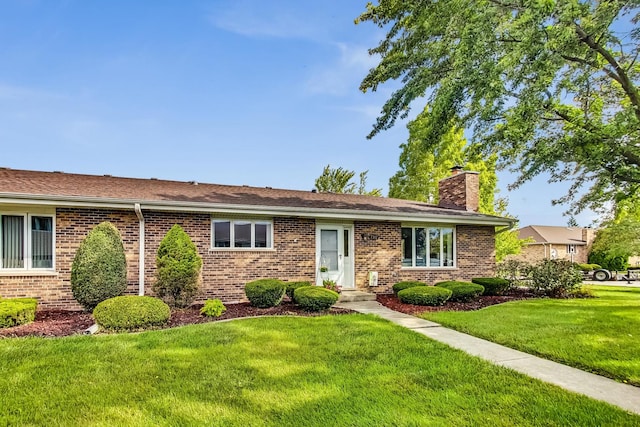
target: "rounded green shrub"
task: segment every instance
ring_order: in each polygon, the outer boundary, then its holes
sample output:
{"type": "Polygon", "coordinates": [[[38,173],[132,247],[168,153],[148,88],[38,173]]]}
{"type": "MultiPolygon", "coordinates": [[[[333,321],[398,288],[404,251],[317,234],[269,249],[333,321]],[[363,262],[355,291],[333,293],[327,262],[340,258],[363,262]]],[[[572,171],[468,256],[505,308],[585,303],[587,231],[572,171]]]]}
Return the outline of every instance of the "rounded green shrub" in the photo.
{"type": "Polygon", "coordinates": [[[96,306],[93,312],[93,316],[98,325],[106,329],[117,330],[131,330],[149,327],[160,326],[166,324],[169,319],[171,314],[169,306],[159,299],[146,296],[119,296],[103,301],[96,306]]]}
{"type": "Polygon", "coordinates": [[[472,283],[483,286],[484,290],[483,295],[501,295],[510,289],[510,284],[509,280],[501,278],[495,277],[488,277],[484,278],[473,278],[472,283]]]}
{"type": "Polygon", "coordinates": [[[75,255],[71,269],[71,287],[74,298],[88,311],[92,310],[97,304],[107,299],[123,294],[127,286],[127,270],[125,252],[120,234],[114,225],[108,222],[102,222],[90,231],[80,245],[75,255]]]}
{"type": "Polygon", "coordinates": [[[286,287],[285,283],[277,279],[259,279],[245,284],[245,293],[251,304],[252,305],[259,308],[267,308],[279,305],[283,298],[285,293],[286,287]]]}
{"type": "Polygon", "coordinates": [[[200,310],[200,314],[204,316],[211,317],[220,317],[226,310],[225,306],[220,299],[210,299],[205,302],[204,306],[200,310]]]}
{"type": "Polygon", "coordinates": [[[198,290],[200,281],[200,272],[202,264],[202,260],[198,253],[195,245],[185,231],[177,224],[170,229],[161,242],[157,251],[156,264],[156,280],[153,286],[154,292],[164,301],[172,307],[185,307],[190,305],[194,300],[198,290]]]}
{"type": "Polygon", "coordinates": [[[415,287],[411,287],[398,292],[398,299],[402,302],[408,304],[431,306],[437,306],[443,304],[451,297],[452,293],[450,290],[444,288],[431,286],[419,286],[415,287]]]}
{"type": "Polygon", "coordinates": [[[26,324],[34,321],[37,307],[37,300],[33,298],[12,298],[10,299],[0,299],[0,328],[6,328],[26,324]]]}
{"type": "Polygon", "coordinates": [[[451,298],[450,296],[451,301],[459,301],[463,302],[472,300],[482,294],[484,290],[483,286],[469,282],[455,281],[445,281],[434,284],[437,287],[444,288],[450,290],[452,293],[451,298]]]}
{"type": "Polygon", "coordinates": [[[423,282],[417,281],[404,281],[396,283],[392,287],[394,294],[398,294],[401,290],[407,289],[412,287],[423,286],[427,286],[427,284],[423,282]]]}
{"type": "Polygon", "coordinates": [[[294,299],[300,307],[307,311],[320,311],[329,309],[332,305],[336,303],[339,297],[338,293],[323,287],[315,286],[308,287],[300,287],[294,291],[294,299]]]}
{"type": "Polygon", "coordinates": [[[294,291],[300,287],[307,286],[312,286],[311,282],[305,281],[300,281],[298,282],[285,282],[286,288],[286,293],[289,298],[293,301],[295,301],[294,298],[294,291]]]}

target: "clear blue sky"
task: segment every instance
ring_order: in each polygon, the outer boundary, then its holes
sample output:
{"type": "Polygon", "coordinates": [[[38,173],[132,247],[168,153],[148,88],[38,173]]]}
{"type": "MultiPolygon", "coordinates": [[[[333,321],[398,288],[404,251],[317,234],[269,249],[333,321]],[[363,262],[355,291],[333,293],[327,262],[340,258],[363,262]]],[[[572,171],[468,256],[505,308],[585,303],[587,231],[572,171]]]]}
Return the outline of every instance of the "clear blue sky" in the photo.
{"type": "MultiPolygon", "coordinates": [[[[408,137],[404,122],[370,141],[365,138],[393,85],[384,86],[376,93],[360,93],[358,84],[376,61],[367,54],[367,48],[375,46],[385,33],[370,24],[354,25],[354,19],[364,10],[366,1],[308,1],[282,0],[168,1],[0,0],[0,166],[21,169],[97,174],[299,189],[311,189],[326,163],[358,171],[369,170],[369,187],[388,189],[388,180],[398,169],[399,146],[408,137]]],[[[566,186],[548,184],[542,177],[515,192],[507,192],[506,185],[514,178],[501,173],[501,193],[510,199],[509,211],[520,218],[522,225],[536,224],[565,225],[568,218],[560,216],[566,207],[551,207],[551,199],[564,194],[566,186]]],[[[576,216],[580,225],[588,225],[594,217],[591,212],[576,216]]]]}

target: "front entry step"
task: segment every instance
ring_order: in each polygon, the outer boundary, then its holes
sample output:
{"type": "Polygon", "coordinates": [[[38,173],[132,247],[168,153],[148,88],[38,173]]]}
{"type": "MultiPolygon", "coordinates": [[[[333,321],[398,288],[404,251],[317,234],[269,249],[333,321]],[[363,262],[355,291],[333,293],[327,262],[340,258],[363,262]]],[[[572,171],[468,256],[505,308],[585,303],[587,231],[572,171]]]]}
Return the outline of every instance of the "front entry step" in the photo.
{"type": "Polygon", "coordinates": [[[376,295],[372,293],[365,292],[357,290],[343,290],[340,295],[338,302],[349,302],[372,301],[376,301],[376,295]]]}

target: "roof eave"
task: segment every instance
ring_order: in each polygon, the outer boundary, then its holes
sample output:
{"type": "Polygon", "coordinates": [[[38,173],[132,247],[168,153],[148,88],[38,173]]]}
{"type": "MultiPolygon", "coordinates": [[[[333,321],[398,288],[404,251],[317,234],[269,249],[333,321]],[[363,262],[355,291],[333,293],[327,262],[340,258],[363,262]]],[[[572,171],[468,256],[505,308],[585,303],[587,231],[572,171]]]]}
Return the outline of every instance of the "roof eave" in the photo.
{"type": "Polygon", "coordinates": [[[364,210],[269,206],[261,205],[243,205],[194,202],[162,201],[148,201],[135,199],[91,198],[72,196],[58,196],[6,193],[0,193],[0,201],[9,204],[27,204],[62,207],[102,208],[119,209],[133,209],[136,203],[140,204],[142,210],[172,211],[252,215],[289,216],[329,219],[394,221],[407,222],[435,222],[453,224],[485,225],[496,226],[513,226],[514,220],[507,218],[494,217],[477,214],[473,216],[396,212],[364,210]]]}

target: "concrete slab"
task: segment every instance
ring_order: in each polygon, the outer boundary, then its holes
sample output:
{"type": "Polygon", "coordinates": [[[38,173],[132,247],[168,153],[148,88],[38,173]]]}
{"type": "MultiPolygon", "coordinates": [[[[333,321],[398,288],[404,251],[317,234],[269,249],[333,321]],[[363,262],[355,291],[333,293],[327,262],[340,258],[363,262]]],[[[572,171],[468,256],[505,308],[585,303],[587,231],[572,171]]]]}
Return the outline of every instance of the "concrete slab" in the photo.
{"type": "Polygon", "coordinates": [[[632,413],[640,414],[640,388],[625,384],[619,383],[613,380],[541,358],[485,340],[443,327],[435,323],[391,310],[374,301],[344,303],[339,306],[363,313],[375,314],[385,319],[410,329],[425,336],[488,361],[497,365],[509,368],[529,376],[558,386],[567,390],[615,405],[632,413]]]}

